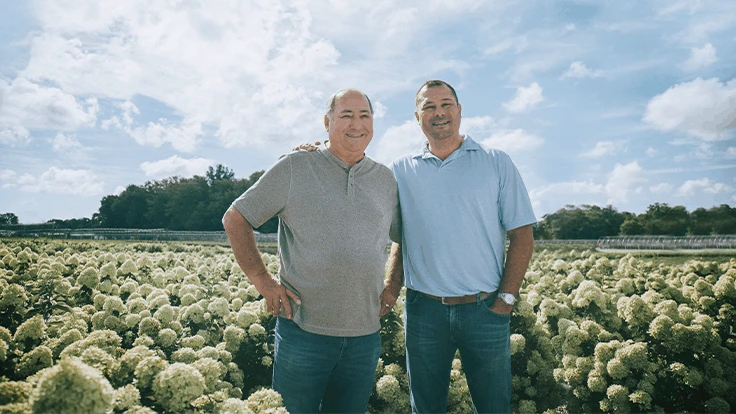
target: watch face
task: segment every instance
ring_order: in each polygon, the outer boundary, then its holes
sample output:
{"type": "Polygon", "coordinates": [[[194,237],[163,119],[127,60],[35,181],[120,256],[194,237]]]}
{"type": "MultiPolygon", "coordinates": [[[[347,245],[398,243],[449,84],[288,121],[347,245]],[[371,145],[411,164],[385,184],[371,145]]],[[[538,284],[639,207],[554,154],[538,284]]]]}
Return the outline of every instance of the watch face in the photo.
{"type": "Polygon", "coordinates": [[[507,293],[501,293],[499,295],[503,301],[509,305],[513,305],[515,301],[515,297],[511,294],[507,293]]]}

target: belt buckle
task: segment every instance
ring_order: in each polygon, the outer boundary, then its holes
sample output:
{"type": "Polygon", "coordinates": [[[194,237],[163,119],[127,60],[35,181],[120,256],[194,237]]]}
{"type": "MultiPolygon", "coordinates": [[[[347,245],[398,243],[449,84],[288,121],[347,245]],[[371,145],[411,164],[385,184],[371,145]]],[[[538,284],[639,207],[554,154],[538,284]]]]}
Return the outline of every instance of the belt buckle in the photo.
{"type": "Polygon", "coordinates": [[[445,302],[447,301],[445,300],[450,298],[443,297],[439,298],[441,299],[441,303],[444,305],[451,305],[452,303],[445,302]]]}

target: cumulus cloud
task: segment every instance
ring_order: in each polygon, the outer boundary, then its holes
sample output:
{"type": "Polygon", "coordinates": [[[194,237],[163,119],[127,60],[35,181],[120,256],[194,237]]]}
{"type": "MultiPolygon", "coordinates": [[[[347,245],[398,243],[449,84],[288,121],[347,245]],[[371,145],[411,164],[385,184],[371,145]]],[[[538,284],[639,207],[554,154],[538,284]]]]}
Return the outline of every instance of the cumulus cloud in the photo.
{"type": "Polygon", "coordinates": [[[184,152],[193,152],[196,148],[199,138],[203,133],[201,123],[190,118],[176,124],[162,118],[155,122],[150,122],[146,125],[142,126],[136,123],[134,119],[140,112],[137,106],[128,100],[119,104],[120,114],[102,121],[101,125],[105,130],[113,126],[135,139],[138,144],[148,146],[158,147],[167,142],[171,144],[174,149],[184,152]]]}
{"type": "Polygon", "coordinates": [[[543,93],[543,89],[537,82],[533,82],[529,87],[521,87],[517,88],[516,94],[512,100],[503,104],[503,105],[510,113],[519,113],[526,112],[534,108],[540,103],[544,101],[543,93]]]}
{"type": "Polygon", "coordinates": [[[374,119],[378,119],[383,118],[386,114],[388,109],[385,105],[378,101],[376,101],[372,103],[374,111],[374,119]]]}
{"type": "Polygon", "coordinates": [[[175,155],[165,159],[153,162],[145,162],[140,165],[141,170],[149,177],[156,178],[162,178],[174,176],[190,177],[194,175],[204,175],[207,170],[213,163],[211,159],[199,158],[185,159],[175,155]]]}
{"type": "Polygon", "coordinates": [[[678,196],[683,197],[692,196],[697,191],[703,191],[704,193],[711,194],[728,193],[734,190],[731,186],[723,183],[713,181],[707,178],[696,180],[687,180],[679,187],[676,193],[678,196]]]}
{"type": "Polygon", "coordinates": [[[624,147],[624,142],[620,141],[616,142],[610,141],[601,141],[597,142],[594,148],[580,155],[584,157],[591,158],[598,158],[613,155],[620,151],[624,147]]]}
{"type": "Polygon", "coordinates": [[[686,71],[691,72],[699,70],[709,66],[716,62],[718,59],[716,55],[716,49],[711,43],[707,43],[701,48],[696,47],[691,49],[690,58],[681,65],[682,69],[686,71]]]}
{"type": "Polygon", "coordinates": [[[663,182],[653,186],[649,187],[650,192],[655,193],[670,193],[672,189],[672,185],[668,183],[663,182]]]}
{"type": "Polygon", "coordinates": [[[87,170],[62,169],[55,167],[51,167],[39,176],[35,176],[30,174],[24,174],[17,179],[18,188],[22,191],[36,193],[45,193],[97,197],[103,193],[104,184],[92,171],[87,170]]]}
{"type": "Polygon", "coordinates": [[[17,177],[17,173],[15,171],[8,169],[3,169],[5,170],[0,170],[0,181],[9,181],[13,180],[17,177]]]}
{"type": "Polygon", "coordinates": [[[629,193],[633,191],[637,191],[636,183],[647,182],[644,176],[645,172],[635,161],[624,165],[617,163],[612,171],[609,175],[605,188],[608,198],[607,204],[627,203],[628,199],[629,193]]]}
{"type": "Polygon", "coordinates": [[[698,78],[692,81],[680,83],[670,88],[662,94],[656,96],[649,101],[643,120],[658,130],[665,131],[679,130],[706,141],[714,141],[726,139],[730,135],[725,129],[733,126],[736,122],[736,79],[723,84],[716,78],[706,80],[698,78]]]}
{"type": "Polygon", "coordinates": [[[262,146],[271,142],[300,141],[321,136],[324,100],[330,92],[348,85],[360,88],[371,96],[378,92],[414,88],[423,80],[440,71],[461,71],[468,67],[467,63],[450,56],[454,49],[436,50],[431,54],[409,52],[435,45],[422,28],[434,25],[435,16],[442,15],[443,22],[464,19],[468,11],[492,12],[505,6],[467,1],[426,3],[416,0],[410,2],[388,1],[380,5],[327,2],[278,0],[246,3],[214,0],[206,5],[155,0],[144,3],[103,0],[92,3],[80,0],[70,0],[61,4],[51,0],[38,0],[34,8],[39,29],[29,36],[29,60],[21,75],[34,82],[47,81],[76,96],[95,96],[127,101],[140,94],[163,104],[184,122],[156,121],[148,125],[132,126],[133,138],[147,146],[169,141],[179,150],[190,151],[201,128],[212,129],[225,147],[262,146]],[[360,31],[355,30],[355,20],[367,21],[360,31]]]}
{"type": "Polygon", "coordinates": [[[386,164],[401,156],[420,151],[422,143],[426,142],[426,138],[417,122],[413,120],[410,121],[405,121],[402,125],[389,127],[380,139],[369,146],[368,151],[374,154],[374,158],[379,162],[386,164]]]}
{"type": "Polygon", "coordinates": [[[561,182],[550,184],[540,188],[534,189],[529,192],[532,199],[539,200],[549,195],[596,195],[605,194],[605,189],[603,185],[595,183],[591,180],[584,181],[561,182]]]}
{"type": "Polygon", "coordinates": [[[654,157],[656,155],[658,151],[652,147],[648,147],[646,151],[646,155],[650,157],[654,157]]]}
{"type": "Polygon", "coordinates": [[[66,135],[62,133],[58,133],[52,141],[52,149],[56,152],[68,152],[76,150],[83,150],[84,148],[80,142],[72,135],[66,135]]]}
{"type": "Polygon", "coordinates": [[[11,146],[23,146],[31,141],[30,136],[30,131],[25,127],[16,125],[16,126],[5,127],[5,128],[0,127],[0,144],[3,144],[11,146]]]}
{"type": "Polygon", "coordinates": [[[544,139],[520,129],[513,130],[504,130],[496,132],[490,137],[479,143],[486,148],[493,148],[502,150],[507,152],[524,151],[535,149],[544,144],[544,139]]]}
{"type": "Polygon", "coordinates": [[[0,79],[0,129],[10,129],[15,131],[16,136],[24,136],[28,139],[28,130],[74,130],[83,126],[91,126],[95,124],[99,105],[94,97],[81,102],[71,95],[58,88],[43,86],[22,77],[17,77],[11,84],[0,79]]]}
{"type": "Polygon", "coordinates": [[[582,61],[576,61],[572,62],[569,68],[560,78],[593,78],[601,76],[601,72],[596,70],[592,70],[587,67],[582,61]]]}

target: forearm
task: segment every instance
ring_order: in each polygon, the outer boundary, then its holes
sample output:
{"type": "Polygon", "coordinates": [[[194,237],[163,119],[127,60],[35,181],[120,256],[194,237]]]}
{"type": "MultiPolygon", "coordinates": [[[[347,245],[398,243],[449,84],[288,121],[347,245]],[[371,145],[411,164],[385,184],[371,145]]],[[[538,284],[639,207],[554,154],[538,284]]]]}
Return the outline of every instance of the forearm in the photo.
{"type": "Polygon", "coordinates": [[[404,276],[403,263],[403,259],[401,245],[397,243],[392,243],[389,258],[386,285],[395,285],[399,287],[403,285],[404,276]]]}
{"type": "Polygon", "coordinates": [[[530,224],[508,232],[510,242],[505,262],[504,272],[499,291],[518,295],[522,283],[532,255],[534,247],[533,232],[530,224]]]}
{"type": "Polygon", "coordinates": [[[258,250],[252,227],[248,221],[234,208],[230,207],[223,218],[223,225],[234,253],[237,262],[246,275],[256,287],[266,278],[271,278],[258,250]]]}

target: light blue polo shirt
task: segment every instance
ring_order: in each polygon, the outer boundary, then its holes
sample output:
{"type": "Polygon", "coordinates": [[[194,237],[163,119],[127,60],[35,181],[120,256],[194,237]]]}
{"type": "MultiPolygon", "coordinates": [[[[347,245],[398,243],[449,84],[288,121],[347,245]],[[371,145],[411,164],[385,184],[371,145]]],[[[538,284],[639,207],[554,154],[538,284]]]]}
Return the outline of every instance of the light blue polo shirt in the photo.
{"type": "Polygon", "coordinates": [[[528,194],[519,172],[507,154],[495,149],[486,150],[466,135],[462,145],[443,161],[432,154],[425,145],[418,153],[402,157],[391,163],[390,167],[398,183],[399,197],[403,223],[402,246],[405,283],[408,288],[438,296],[458,296],[498,290],[503,272],[507,231],[536,222],[528,194]]]}

